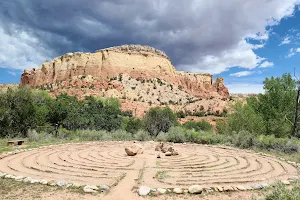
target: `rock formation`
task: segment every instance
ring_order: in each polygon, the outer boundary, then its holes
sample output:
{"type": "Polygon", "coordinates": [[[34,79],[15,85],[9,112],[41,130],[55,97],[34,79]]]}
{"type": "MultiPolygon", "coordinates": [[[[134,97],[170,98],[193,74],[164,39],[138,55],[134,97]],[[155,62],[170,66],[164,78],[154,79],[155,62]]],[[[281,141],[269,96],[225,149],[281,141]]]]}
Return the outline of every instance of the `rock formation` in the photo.
{"type": "Polygon", "coordinates": [[[211,74],[205,74],[189,73],[177,71],[166,54],[161,51],[148,46],[134,45],[123,45],[99,50],[94,53],[69,53],[54,59],[50,62],[46,62],[38,69],[25,70],[21,77],[21,84],[48,90],[54,95],[65,92],[71,95],[76,95],[80,98],[89,95],[107,97],[112,96],[122,99],[122,107],[128,108],[136,112],[137,107],[142,107],[137,115],[142,115],[144,111],[153,105],[183,105],[189,103],[194,103],[200,99],[206,98],[211,100],[213,98],[224,99],[229,97],[228,89],[224,86],[224,82],[222,78],[217,78],[215,83],[211,74]]]}

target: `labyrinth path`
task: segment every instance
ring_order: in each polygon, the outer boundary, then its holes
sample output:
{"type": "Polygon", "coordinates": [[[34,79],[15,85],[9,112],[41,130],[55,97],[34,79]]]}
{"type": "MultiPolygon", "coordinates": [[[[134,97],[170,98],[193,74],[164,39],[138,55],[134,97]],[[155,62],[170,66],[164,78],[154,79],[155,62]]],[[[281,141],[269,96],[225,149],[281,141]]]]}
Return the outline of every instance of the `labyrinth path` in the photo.
{"type": "Polygon", "coordinates": [[[105,184],[113,187],[118,185],[122,181],[129,179],[134,179],[131,188],[140,184],[155,188],[161,187],[165,188],[184,187],[196,184],[211,187],[215,186],[234,185],[240,185],[249,186],[255,183],[265,183],[269,184],[279,180],[286,180],[298,175],[297,169],[286,162],[270,156],[265,156],[248,152],[242,150],[192,144],[175,144],[175,148],[180,152],[178,156],[165,157],[162,153],[161,158],[157,158],[158,152],[154,151],[156,143],[146,142],[141,144],[146,148],[143,154],[132,157],[127,156],[123,148],[133,142],[91,142],[93,143],[70,144],[47,147],[36,149],[15,154],[0,159],[0,171],[17,176],[30,177],[37,180],[58,181],[63,181],[69,183],[76,183],[84,185],[98,185],[105,184]]]}

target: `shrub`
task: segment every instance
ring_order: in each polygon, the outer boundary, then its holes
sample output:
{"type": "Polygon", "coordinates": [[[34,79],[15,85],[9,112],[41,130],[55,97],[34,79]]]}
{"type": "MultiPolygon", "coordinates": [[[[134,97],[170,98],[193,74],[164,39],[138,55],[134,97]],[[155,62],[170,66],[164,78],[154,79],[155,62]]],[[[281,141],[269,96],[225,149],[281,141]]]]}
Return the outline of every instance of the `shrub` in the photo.
{"type": "Polygon", "coordinates": [[[233,107],[234,112],[228,116],[228,118],[222,122],[221,122],[217,125],[217,129],[219,133],[232,134],[232,132],[248,131],[249,132],[253,134],[261,134],[266,132],[265,122],[264,121],[262,117],[258,114],[248,105],[244,105],[241,103],[236,103],[233,107]]]}
{"type": "Polygon", "coordinates": [[[167,133],[166,132],[166,137],[168,142],[181,143],[185,142],[186,140],[185,135],[186,137],[185,133],[185,129],[182,127],[178,127],[178,126],[176,127],[171,127],[167,133]]]}
{"type": "Polygon", "coordinates": [[[38,131],[34,130],[29,129],[27,134],[28,140],[28,141],[33,142],[41,140],[40,139],[40,135],[36,132],[38,131]]]}
{"type": "Polygon", "coordinates": [[[194,121],[189,121],[183,124],[184,127],[188,129],[193,129],[197,131],[211,131],[212,129],[212,125],[206,121],[203,120],[198,122],[194,121]]]}
{"type": "Polygon", "coordinates": [[[176,113],[177,118],[185,118],[186,115],[185,115],[184,111],[181,110],[177,112],[176,113]]]}
{"type": "Polygon", "coordinates": [[[240,131],[239,133],[232,136],[233,138],[232,137],[232,142],[236,147],[243,148],[249,148],[255,145],[255,140],[253,134],[250,133],[246,131],[240,131]]]}
{"type": "Polygon", "coordinates": [[[137,118],[128,118],[125,120],[123,120],[123,123],[125,123],[125,127],[124,128],[126,131],[131,133],[134,134],[139,130],[143,128],[143,125],[141,120],[137,118]]]}
{"type": "Polygon", "coordinates": [[[167,133],[163,132],[160,132],[156,137],[156,141],[163,142],[167,142],[167,133]]]}
{"type": "Polygon", "coordinates": [[[159,132],[166,132],[170,129],[169,128],[178,123],[175,115],[170,108],[166,107],[167,108],[163,108],[155,107],[156,108],[151,108],[146,114],[143,119],[144,124],[147,131],[153,136],[157,136],[159,132]]]}
{"type": "Polygon", "coordinates": [[[266,195],[265,200],[296,200],[300,199],[300,184],[298,181],[295,186],[291,189],[289,189],[284,185],[282,183],[278,183],[272,188],[271,192],[270,192],[266,195]]]}
{"type": "Polygon", "coordinates": [[[137,132],[134,136],[135,140],[142,141],[149,141],[151,138],[148,132],[147,132],[143,130],[141,130],[137,131],[137,132]]]}

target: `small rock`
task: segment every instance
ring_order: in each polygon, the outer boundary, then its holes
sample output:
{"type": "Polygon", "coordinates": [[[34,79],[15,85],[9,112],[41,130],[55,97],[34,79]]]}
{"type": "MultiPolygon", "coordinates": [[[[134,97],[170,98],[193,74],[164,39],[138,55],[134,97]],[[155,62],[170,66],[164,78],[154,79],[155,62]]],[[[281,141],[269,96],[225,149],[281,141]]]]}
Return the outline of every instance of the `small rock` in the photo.
{"type": "Polygon", "coordinates": [[[201,194],[203,190],[203,188],[201,186],[197,185],[193,185],[188,188],[189,193],[194,194],[201,194]]]}
{"type": "Polygon", "coordinates": [[[4,173],[0,173],[0,178],[2,178],[6,176],[8,174],[4,173]]]}
{"type": "Polygon", "coordinates": [[[72,183],[68,183],[67,185],[66,183],[66,188],[69,188],[73,186],[73,184],[72,183]]]}
{"type": "Polygon", "coordinates": [[[157,190],[160,194],[164,194],[168,191],[167,190],[162,188],[158,188],[157,190]]]}
{"type": "Polygon", "coordinates": [[[255,189],[261,189],[262,187],[262,185],[260,184],[254,184],[253,187],[255,189]]]}
{"type": "Polygon", "coordinates": [[[184,193],[188,193],[190,191],[188,189],[184,189],[184,193]]]}
{"type": "Polygon", "coordinates": [[[78,183],[73,183],[73,187],[78,188],[80,188],[82,185],[78,183]]]}
{"type": "Polygon", "coordinates": [[[268,184],[264,183],[265,184],[261,184],[262,188],[268,188],[270,186],[268,184]]]}
{"type": "Polygon", "coordinates": [[[57,183],[56,181],[56,185],[60,187],[62,187],[66,185],[66,183],[62,181],[58,181],[57,183]]]}
{"type": "Polygon", "coordinates": [[[159,155],[158,153],[157,158],[161,158],[160,153],[159,155]]]}
{"type": "Polygon", "coordinates": [[[281,180],[281,184],[282,183],[285,185],[290,185],[290,182],[287,180],[281,180]]]}
{"type": "Polygon", "coordinates": [[[222,187],[217,187],[217,188],[219,192],[223,192],[224,191],[222,187]]]}
{"type": "Polygon", "coordinates": [[[183,189],[181,188],[174,188],[173,191],[174,193],[179,194],[183,194],[183,189]]]}
{"type": "Polygon", "coordinates": [[[83,191],[86,193],[96,193],[98,191],[88,188],[83,188],[83,191]]]}
{"type": "Polygon", "coordinates": [[[29,177],[25,178],[23,180],[24,183],[29,183],[31,180],[31,178],[29,177]]]}
{"type": "Polygon", "coordinates": [[[40,183],[44,185],[47,185],[49,183],[45,180],[41,180],[40,183]]]}
{"type": "Polygon", "coordinates": [[[111,188],[109,186],[105,185],[101,185],[100,188],[101,191],[107,191],[111,188]]]}
{"type": "Polygon", "coordinates": [[[8,174],[3,177],[9,179],[13,176],[9,174],[8,174]]]}
{"type": "Polygon", "coordinates": [[[166,151],[165,156],[171,156],[173,154],[171,152],[167,152],[166,151]]]}
{"type": "Polygon", "coordinates": [[[29,182],[32,184],[37,183],[41,182],[40,181],[40,180],[31,179],[29,182]]]}
{"type": "Polygon", "coordinates": [[[145,196],[149,194],[151,190],[149,187],[145,186],[141,186],[138,191],[138,194],[141,196],[145,196]]]}
{"type": "Polygon", "coordinates": [[[25,178],[22,176],[19,176],[15,177],[15,179],[16,181],[20,182],[25,178]]]}
{"type": "Polygon", "coordinates": [[[247,189],[245,187],[241,186],[236,186],[237,189],[241,191],[246,191],[247,189]]]}
{"type": "Polygon", "coordinates": [[[179,155],[178,151],[174,150],[172,153],[172,157],[173,156],[179,155]]]}
{"type": "Polygon", "coordinates": [[[227,192],[235,190],[230,186],[226,186],[222,188],[224,189],[223,190],[227,192]]]}

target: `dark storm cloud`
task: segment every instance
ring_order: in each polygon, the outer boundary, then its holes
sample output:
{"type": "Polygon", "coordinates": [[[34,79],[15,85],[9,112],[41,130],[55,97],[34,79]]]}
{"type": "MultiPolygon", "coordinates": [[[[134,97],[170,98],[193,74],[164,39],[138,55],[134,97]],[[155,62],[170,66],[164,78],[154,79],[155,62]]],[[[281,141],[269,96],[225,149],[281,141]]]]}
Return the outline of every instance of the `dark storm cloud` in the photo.
{"type": "MultiPolygon", "coordinates": [[[[243,1],[237,0],[226,1],[172,0],[71,0],[67,1],[61,0],[1,0],[0,5],[0,24],[5,34],[10,35],[16,32],[24,31],[39,41],[39,45],[48,50],[51,56],[57,56],[67,52],[82,51],[94,51],[98,49],[125,44],[141,44],[153,46],[166,52],[172,60],[175,65],[181,66],[187,70],[192,68],[207,71],[208,67],[202,62],[206,55],[211,55],[225,59],[223,52],[237,47],[246,35],[265,31],[265,20],[271,16],[278,20],[291,13],[279,13],[278,9],[284,4],[289,8],[294,6],[295,2],[283,3],[279,0],[274,0],[270,2],[257,0],[252,1],[248,0],[243,1]],[[269,4],[270,9],[261,9],[262,4],[269,4]]],[[[219,67],[218,72],[225,70],[223,65],[219,67]]]]}

